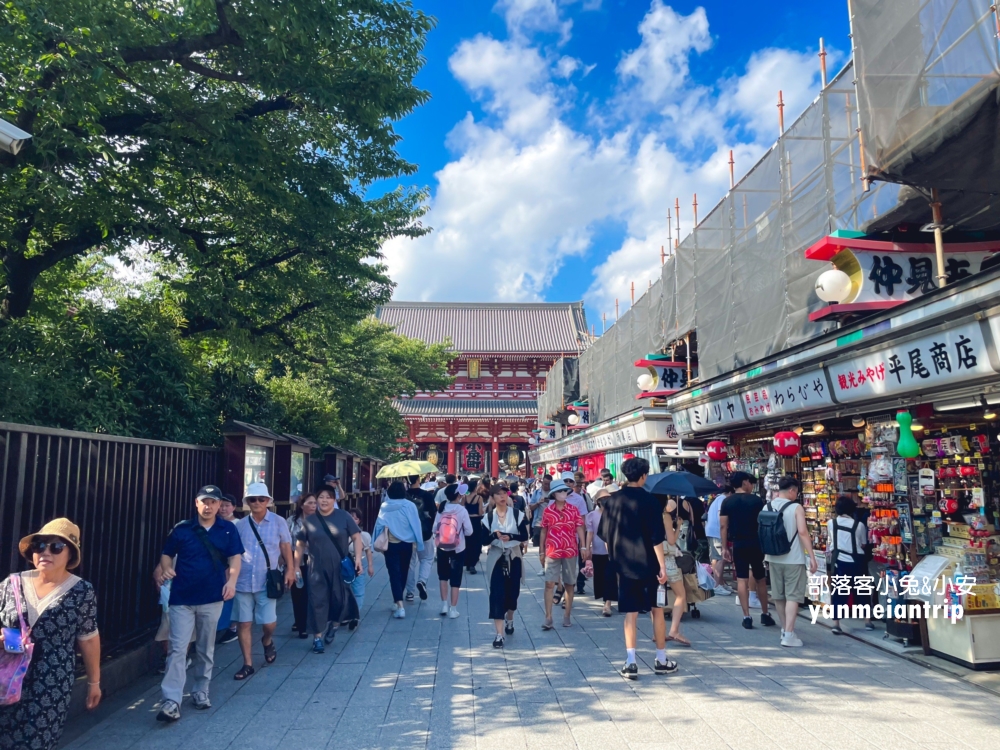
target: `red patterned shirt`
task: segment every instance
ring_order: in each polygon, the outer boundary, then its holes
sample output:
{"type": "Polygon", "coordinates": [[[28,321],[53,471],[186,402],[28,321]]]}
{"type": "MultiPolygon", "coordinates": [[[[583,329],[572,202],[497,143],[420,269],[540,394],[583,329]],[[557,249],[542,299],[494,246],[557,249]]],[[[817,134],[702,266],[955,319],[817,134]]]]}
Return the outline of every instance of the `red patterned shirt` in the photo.
{"type": "Polygon", "coordinates": [[[567,503],[560,512],[554,501],[543,512],[541,527],[547,530],[545,553],[547,558],[558,559],[575,558],[578,554],[578,545],[577,528],[584,526],[584,519],[577,508],[567,503]]]}

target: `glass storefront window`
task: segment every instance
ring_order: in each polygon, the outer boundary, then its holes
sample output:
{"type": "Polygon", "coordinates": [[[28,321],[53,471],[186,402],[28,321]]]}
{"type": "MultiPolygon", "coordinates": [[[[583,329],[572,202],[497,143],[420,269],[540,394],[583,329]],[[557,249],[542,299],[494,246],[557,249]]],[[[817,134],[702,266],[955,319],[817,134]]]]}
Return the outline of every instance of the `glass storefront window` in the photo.
{"type": "Polygon", "coordinates": [[[245,452],[244,479],[244,495],[250,483],[257,482],[264,482],[266,485],[269,481],[270,459],[270,449],[254,445],[247,445],[245,452]]]}
{"type": "Polygon", "coordinates": [[[289,495],[291,503],[296,503],[302,494],[306,475],[307,458],[305,453],[293,451],[291,454],[290,479],[290,491],[289,495]]]}

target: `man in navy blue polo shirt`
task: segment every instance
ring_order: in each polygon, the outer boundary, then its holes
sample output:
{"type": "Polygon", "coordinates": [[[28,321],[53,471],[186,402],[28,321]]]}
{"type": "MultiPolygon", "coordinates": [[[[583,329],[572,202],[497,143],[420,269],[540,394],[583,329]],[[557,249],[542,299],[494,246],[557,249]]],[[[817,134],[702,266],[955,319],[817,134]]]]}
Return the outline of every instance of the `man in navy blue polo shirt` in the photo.
{"type": "Polygon", "coordinates": [[[211,706],[208,693],[213,668],[216,628],[224,602],[233,599],[244,547],[235,524],[217,517],[222,495],[221,489],[213,485],[207,485],[198,492],[195,501],[197,512],[196,518],[180,522],[174,527],[164,545],[160,564],[161,570],[159,583],[170,581],[169,616],[169,654],[161,688],[164,700],[156,720],[170,722],[180,719],[179,708],[185,687],[187,649],[194,633],[196,650],[193,661],[194,677],[191,696],[195,709],[206,709],[211,706]]]}

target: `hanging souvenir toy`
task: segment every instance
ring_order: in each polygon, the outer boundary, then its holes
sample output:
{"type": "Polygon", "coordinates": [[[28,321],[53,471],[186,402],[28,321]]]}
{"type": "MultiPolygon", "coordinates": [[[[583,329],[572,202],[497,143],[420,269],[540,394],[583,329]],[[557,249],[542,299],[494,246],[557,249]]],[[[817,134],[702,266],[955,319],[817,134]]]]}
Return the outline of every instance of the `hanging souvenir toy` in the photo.
{"type": "Polygon", "coordinates": [[[869,465],[868,475],[870,483],[876,483],[889,482],[893,481],[893,473],[891,461],[888,456],[886,449],[872,449],[872,459],[869,465]]]}
{"type": "Polygon", "coordinates": [[[974,451],[983,454],[989,453],[989,439],[987,435],[983,434],[974,436],[973,441],[974,451]]]}

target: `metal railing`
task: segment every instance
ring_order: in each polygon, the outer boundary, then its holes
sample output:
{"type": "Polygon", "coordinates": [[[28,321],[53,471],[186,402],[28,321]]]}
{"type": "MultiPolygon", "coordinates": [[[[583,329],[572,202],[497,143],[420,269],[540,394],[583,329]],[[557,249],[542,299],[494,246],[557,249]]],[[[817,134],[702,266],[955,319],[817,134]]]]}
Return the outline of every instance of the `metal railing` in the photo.
{"type": "Polygon", "coordinates": [[[31,566],[19,555],[18,541],[54,518],[65,516],[81,527],[82,563],[75,572],[94,585],[98,601],[98,621],[104,653],[119,651],[149,634],[161,618],[157,593],[151,574],[168,531],[178,522],[193,515],[193,496],[201,485],[220,482],[221,451],[217,448],[94,434],[0,422],[0,579],[31,566]]]}

